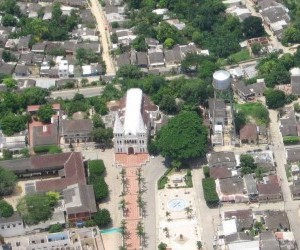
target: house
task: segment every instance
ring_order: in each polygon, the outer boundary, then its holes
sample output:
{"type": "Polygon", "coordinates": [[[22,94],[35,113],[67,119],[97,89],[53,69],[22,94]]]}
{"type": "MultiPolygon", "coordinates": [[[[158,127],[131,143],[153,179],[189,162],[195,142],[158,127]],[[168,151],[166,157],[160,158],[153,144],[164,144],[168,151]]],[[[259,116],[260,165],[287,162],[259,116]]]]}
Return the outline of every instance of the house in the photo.
{"type": "Polygon", "coordinates": [[[1,63],[0,61],[0,74],[11,75],[13,74],[16,64],[14,63],[1,63]]]}
{"type": "Polygon", "coordinates": [[[286,148],[286,154],[288,163],[295,163],[300,161],[300,147],[294,147],[292,148],[286,148]]]}
{"type": "Polygon", "coordinates": [[[80,9],[80,16],[84,25],[87,25],[94,24],[95,20],[94,22],[94,17],[90,9],[80,9]]]}
{"type": "Polygon", "coordinates": [[[299,135],[298,128],[298,122],[297,122],[294,110],[287,110],[286,115],[279,120],[279,125],[280,131],[283,137],[288,136],[297,136],[299,135]]]}
{"type": "Polygon", "coordinates": [[[100,43],[96,42],[86,42],[82,43],[78,43],[76,46],[76,50],[80,48],[88,49],[92,51],[94,52],[92,53],[100,54],[101,52],[101,48],[100,43]]]}
{"type": "Polygon", "coordinates": [[[173,26],[177,29],[179,30],[183,30],[185,27],[186,26],[185,23],[182,22],[178,19],[170,19],[166,20],[167,23],[173,26]]]}
{"type": "Polygon", "coordinates": [[[276,239],[274,233],[271,231],[265,231],[260,233],[260,250],[280,250],[279,243],[276,239]]]}
{"type": "Polygon", "coordinates": [[[143,68],[147,68],[148,66],[148,60],[147,53],[143,52],[137,52],[136,55],[137,60],[136,61],[136,65],[143,68]]]}
{"type": "Polygon", "coordinates": [[[210,176],[211,178],[218,179],[223,179],[227,178],[232,177],[232,169],[225,166],[216,166],[218,167],[213,167],[209,168],[210,176]]]}
{"type": "Polygon", "coordinates": [[[153,38],[145,38],[145,43],[147,44],[148,48],[155,48],[159,45],[159,41],[153,38]]]}
{"type": "Polygon", "coordinates": [[[165,61],[166,67],[176,67],[181,64],[181,53],[179,48],[178,47],[171,50],[166,50],[164,51],[165,61]]]}
{"type": "Polygon", "coordinates": [[[101,65],[97,63],[92,63],[94,64],[87,65],[83,65],[82,68],[82,76],[86,77],[91,76],[96,76],[101,74],[102,72],[102,67],[101,65]]]}
{"type": "Polygon", "coordinates": [[[231,152],[221,151],[219,152],[212,152],[211,154],[207,154],[207,158],[209,167],[216,167],[225,166],[232,169],[236,167],[236,160],[234,152],[231,152]]]}
{"type": "Polygon", "coordinates": [[[220,125],[225,126],[227,123],[227,116],[226,105],[223,99],[213,98],[209,98],[208,102],[209,110],[209,118],[214,127],[214,125],[220,125]]]}
{"type": "Polygon", "coordinates": [[[150,98],[143,94],[141,89],[135,88],[127,90],[126,97],[122,98],[117,106],[111,107],[110,112],[113,117],[114,115],[114,126],[113,131],[115,140],[114,141],[114,147],[116,153],[124,153],[128,154],[147,153],[147,143],[149,134],[152,126],[155,120],[159,113],[159,108],[151,102],[150,98]]]}
{"type": "Polygon", "coordinates": [[[300,185],[295,183],[291,184],[293,185],[290,185],[291,194],[294,201],[295,200],[299,200],[300,198],[300,185]]]}
{"type": "Polygon", "coordinates": [[[33,45],[32,44],[32,49],[30,50],[34,53],[44,54],[45,53],[46,45],[47,47],[47,42],[39,42],[41,43],[37,43],[33,45]]]}
{"type": "MultiPolygon", "coordinates": [[[[244,232],[238,232],[225,236],[225,241],[226,245],[234,243],[242,243],[249,242],[253,241],[253,237],[251,235],[244,232]]],[[[244,247],[243,248],[244,250],[244,247]]]]}
{"type": "Polygon", "coordinates": [[[69,65],[67,60],[60,60],[58,64],[58,74],[60,78],[68,78],[69,76],[69,65]]]}
{"type": "Polygon", "coordinates": [[[148,55],[149,67],[163,67],[165,63],[164,60],[164,55],[162,51],[156,51],[154,52],[149,52],[148,55]]]}
{"type": "Polygon", "coordinates": [[[251,13],[247,7],[245,6],[239,5],[241,6],[233,6],[226,9],[226,12],[231,14],[232,15],[237,16],[242,23],[246,18],[247,18],[251,16],[251,13]]]}
{"type": "Polygon", "coordinates": [[[58,128],[58,124],[56,123],[48,124],[44,124],[40,122],[36,121],[33,121],[33,122],[29,124],[29,146],[33,148],[38,146],[53,145],[58,145],[59,141],[58,128]]]}
{"type": "Polygon", "coordinates": [[[19,64],[27,65],[27,66],[32,64],[33,57],[33,53],[29,52],[27,53],[22,53],[20,56],[18,63],[19,64]]]}
{"type": "Polygon", "coordinates": [[[97,212],[97,208],[95,200],[94,190],[92,185],[74,184],[69,186],[63,190],[63,195],[66,212],[67,218],[70,223],[74,223],[79,222],[90,220],[92,219],[92,215],[97,212]]]}
{"type": "Polygon", "coordinates": [[[248,175],[244,175],[243,177],[245,185],[249,199],[250,202],[259,200],[258,199],[258,194],[257,185],[255,180],[253,174],[246,174],[248,175]]]}
{"type": "Polygon", "coordinates": [[[138,36],[134,35],[133,31],[129,29],[119,29],[114,33],[116,33],[118,40],[118,44],[129,45],[131,44],[133,40],[138,36]]]}
{"type": "Polygon", "coordinates": [[[230,177],[232,178],[220,179],[215,180],[216,184],[216,191],[219,197],[219,200],[223,202],[237,202],[235,203],[244,202],[248,202],[249,200],[248,196],[246,193],[246,191],[244,183],[243,178],[239,177],[230,177]]]}
{"type": "Polygon", "coordinates": [[[258,183],[257,185],[257,189],[259,194],[258,198],[259,202],[274,202],[281,201],[283,200],[283,196],[280,183],[279,177],[275,175],[271,175],[263,177],[263,183],[258,183]]]}
{"type": "Polygon", "coordinates": [[[28,88],[37,86],[36,85],[36,81],[32,79],[18,79],[17,82],[18,89],[22,90],[28,88]]]}
{"type": "Polygon", "coordinates": [[[13,152],[15,151],[19,151],[24,148],[26,147],[26,139],[27,135],[25,130],[24,132],[10,136],[5,136],[0,133],[0,150],[3,149],[7,149],[13,152]]]}
{"type": "Polygon", "coordinates": [[[234,88],[237,94],[243,101],[247,101],[252,100],[254,99],[255,93],[254,93],[250,90],[248,86],[247,87],[243,81],[238,81],[234,84],[234,88]]]}
{"type": "Polygon", "coordinates": [[[119,68],[125,65],[130,65],[130,54],[128,52],[124,52],[126,53],[120,54],[117,58],[117,64],[119,68]]]}
{"type": "Polygon", "coordinates": [[[28,36],[20,37],[17,47],[18,50],[21,51],[26,51],[30,49],[29,46],[29,44],[31,37],[29,34],[28,36]]]}
{"type": "Polygon", "coordinates": [[[226,220],[231,219],[236,219],[237,231],[241,232],[242,231],[253,228],[254,220],[253,214],[251,209],[247,209],[249,210],[243,210],[227,211],[223,214],[222,218],[226,220]]]}
{"type": "Polygon", "coordinates": [[[24,65],[18,64],[16,67],[14,72],[15,76],[22,77],[28,76],[30,75],[30,71],[28,66],[24,65]]]}
{"type": "Polygon", "coordinates": [[[6,237],[14,237],[22,235],[26,234],[25,233],[25,231],[22,219],[21,218],[18,213],[14,213],[11,217],[6,218],[4,217],[0,217],[0,226],[1,236],[6,237]]]}
{"type": "Polygon", "coordinates": [[[240,140],[242,144],[244,143],[253,144],[257,144],[258,142],[258,135],[257,126],[254,124],[246,124],[241,128],[239,132],[240,136],[240,140]]]}
{"type": "Polygon", "coordinates": [[[275,232],[282,231],[290,231],[290,227],[289,220],[285,211],[275,210],[268,210],[264,212],[264,214],[265,226],[267,230],[275,232]]]}
{"type": "Polygon", "coordinates": [[[92,121],[88,119],[85,119],[81,120],[62,120],[61,123],[61,130],[60,135],[64,140],[65,143],[78,143],[87,142],[91,141],[91,134],[93,127],[92,121]]]}
{"type": "Polygon", "coordinates": [[[290,70],[291,76],[291,81],[292,93],[295,95],[299,96],[300,94],[300,68],[293,68],[290,70]]]}

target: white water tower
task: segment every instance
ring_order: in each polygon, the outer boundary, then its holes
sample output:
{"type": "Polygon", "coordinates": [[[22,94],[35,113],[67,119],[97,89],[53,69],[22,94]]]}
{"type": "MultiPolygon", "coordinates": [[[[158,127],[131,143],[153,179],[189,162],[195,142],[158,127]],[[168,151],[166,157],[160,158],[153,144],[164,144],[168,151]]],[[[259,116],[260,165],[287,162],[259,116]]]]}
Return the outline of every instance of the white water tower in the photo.
{"type": "Polygon", "coordinates": [[[231,76],[229,72],[224,70],[218,70],[220,71],[216,71],[213,75],[213,85],[215,90],[219,91],[223,91],[229,89],[231,85],[231,76]]]}

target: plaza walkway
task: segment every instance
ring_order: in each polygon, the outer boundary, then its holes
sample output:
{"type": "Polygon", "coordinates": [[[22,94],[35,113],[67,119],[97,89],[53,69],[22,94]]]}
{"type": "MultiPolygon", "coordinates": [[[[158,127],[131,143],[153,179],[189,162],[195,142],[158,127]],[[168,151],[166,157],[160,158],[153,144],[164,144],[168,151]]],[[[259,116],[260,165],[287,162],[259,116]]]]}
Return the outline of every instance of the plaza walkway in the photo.
{"type": "Polygon", "coordinates": [[[120,166],[124,168],[126,172],[125,176],[126,182],[126,193],[124,197],[126,204],[126,210],[124,214],[124,218],[126,221],[126,225],[128,234],[125,237],[125,242],[124,240],[125,245],[128,250],[134,250],[141,249],[140,240],[139,236],[137,234],[137,229],[138,223],[141,219],[138,203],[138,197],[139,185],[137,173],[139,168],[149,160],[149,155],[147,154],[128,155],[124,154],[115,154],[115,163],[120,166]]]}

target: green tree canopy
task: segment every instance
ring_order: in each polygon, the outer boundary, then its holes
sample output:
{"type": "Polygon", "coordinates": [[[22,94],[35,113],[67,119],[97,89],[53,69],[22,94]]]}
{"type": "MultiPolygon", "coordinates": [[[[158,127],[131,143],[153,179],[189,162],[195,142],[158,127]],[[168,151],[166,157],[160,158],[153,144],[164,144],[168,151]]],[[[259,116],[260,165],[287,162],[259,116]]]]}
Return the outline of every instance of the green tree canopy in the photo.
{"type": "Polygon", "coordinates": [[[103,176],[99,176],[101,177],[94,178],[92,183],[93,185],[95,196],[96,201],[99,202],[108,197],[109,195],[108,185],[107,185],[103,176]]]}
{"type": "Polygon", "coordinates": [[[263,36],[265,33],[264,28],[262,23],[262,19],[259,17],[254,16],[250,16],[243,21],[242,26],[242,30],[246,38],[254,38],[263,36]]]}
{"type": "Polygon", "coordinates": [[[99,127],[99,128],[94,129],[91,134],[92,137],[95,142],[101,144],[105,146],[109,146],[111,145],[111,141],[113,137],[113,132],[111,128],[106,129],[104,128],[99,127]]]}
{"type": "Polygon", "coordinates": [[[4,200],[0,200],[0,218],[3,217],[8,218],[6,217],[10,217],[12,216],[14,212],[13,208],[9,203],[4,200]]]}
{"type": "Polygon", "coordinates": [[[268,108],[272,109],[276,109],[284,106],[285,104],[285,94],[283,91],[279,90],[268,89],[265,93],[266,101],[266,105],[267,103],[268,108]]]}
{"type": "Polygon", "coordinates": [[[64,229],[62,225],[58,223],[58,224],[51,225],[49,231],[49,233],[54,233],[63,231],[63,229],[64,229]]]}
{"type": "Polygon", "coordinates": [[[53,209],[52,210],[51,202],[48,196],[45,194],[35,193],[37,194],[26,195],[20,199],[19,203],[17,205],[17,210],[26,224],[31,225],[37,224],[40,222],[45,221],[51,218],[53,209]]]}
{"type": "Polygon", "coordinates": [[[102,209],[98,211],[93,215],[93,219],[97,225],[101,228],[102,227],[104,227],[110,224],[112,220],[111,221],[110,212],[106,209],[102,209]]]}
{"type": "Polygon", "coordinates": [[[0,196],[3,196],[11,194],[13,192],[16,185],[17,180],[17,176],[11,171],[0,167],[0,196]]]}
{"type": "Polygon", "coordinates": [[[45,104],[47,105],[42,105],[39,109],[37,113],[38,116],[40,120],[41,121],[45,123],[49,123],[51,122],[51,118],[55,113],[55,111],[53,109],[51,104],[45,104]]]}
{"type": "Polygon", "coordinates": [[[5,135],[10,136],[14,134],[22,131],[26,129],[27,117],[25,116],[19,115],[15,115],[11,113],[6,116],[2,118],[0,122],[0,126],[2,130],[5,135]]]}
{"type": "Polygon", "coordinates": [[[105,125],[100,115],[99,114],[95,114],[94,116],[93,114],[93,124],[94,128],[105,128],[105,125]]]}
{"type": "Polygon", "coordinates": [[[254,173],[257,167],[257,166],[253,157],[249,154],[242,154],[240,157],[240,166],[242,170],[241,170],[243,174],[247,174],[254,173]]]}
{"type": "Polygon", "coordinates": [[[162,128],[158,134],[157,143],[158,148],[163,156],[172,158],[176,160],[182,161],[197,157],[201,157],[205,155],[207,148],[207,132],[206,128],[202,124],[202,120],[196,112],[187,111],[183,111],[169,121],[169,123],[162,128]]]}

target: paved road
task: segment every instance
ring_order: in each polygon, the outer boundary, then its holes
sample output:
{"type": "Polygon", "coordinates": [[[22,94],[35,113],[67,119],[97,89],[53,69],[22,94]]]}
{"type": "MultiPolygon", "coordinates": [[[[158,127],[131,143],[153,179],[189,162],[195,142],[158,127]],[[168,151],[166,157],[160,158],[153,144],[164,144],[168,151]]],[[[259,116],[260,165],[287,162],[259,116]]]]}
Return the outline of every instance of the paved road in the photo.
{"type": "Polygon", "coordinates": [[[90,4],[91,10],[96,20],[98,28],[98,30],[100,34],[100,38],[102,46],[102,56],[104,61],[106,65],[106,74],[109,75],[115,75],[115,69],[112,57],[110,55],[111,42],[110,41],[110,36],[107,30],[107,26],[108,26],[103,9],[99,2],[99,0],[89,0],[90,4]]]}
{"type": "Polygon", "coordinates": [[[273,147],[272,147],[277,165],[277,174],[281,177],[282,185],[282,190],[284,198],[284,207],[286,211],[289,218],[290,224],[295,237],[295,239],[298,245],[300,244],[300,219],[298,214],[300,202],[292,200],[289,185],[287,178],[285,169],[286,159],[286,155],[284,146],[281,134],[279,130],[278,116],[278,112],[270,109],[270,121],[271,119],[270,127],[270,131],[272,138],[273,147]]]}
{"type": "Polygon", "coordinates": [[[99,86],[95,87],[91,87],[75,89],[65,90],[58,91],[54,91],[51,93],[51,97],[55,99],[56,98],[60,97],[63,99],[72,99],[76,93],[78,93],[82,94],[86,97],[90,97],[97,96],[101,95],[103,88],[102,86],[99,86]]]}
{"type": "Polygon", "coordinates": [[[147,242],[147,246],[143,249],[152,250],[157,249],[158,242],[158,221],[156,221],[156,203],[157,181],[163,174],[166,170],[164,163],[164,157],[158,156],[151,160],[147,165],[143,167],[143,175],[145,179],[147,191],[145,192],[144,196],[146,203],[146,215],[144,218],[144,222],[147,242]]]}

